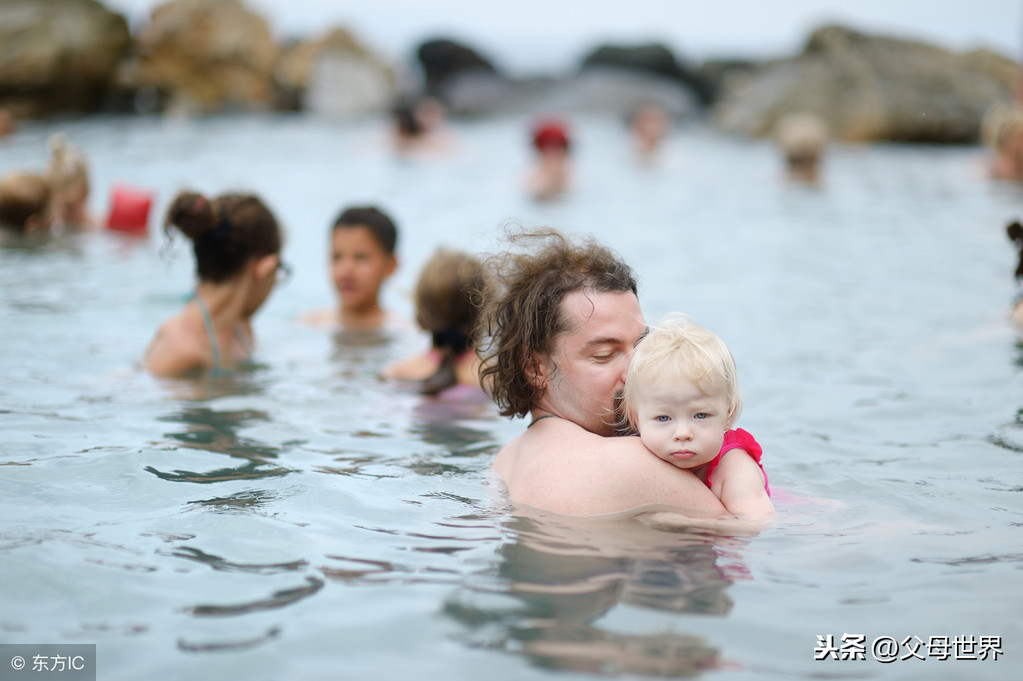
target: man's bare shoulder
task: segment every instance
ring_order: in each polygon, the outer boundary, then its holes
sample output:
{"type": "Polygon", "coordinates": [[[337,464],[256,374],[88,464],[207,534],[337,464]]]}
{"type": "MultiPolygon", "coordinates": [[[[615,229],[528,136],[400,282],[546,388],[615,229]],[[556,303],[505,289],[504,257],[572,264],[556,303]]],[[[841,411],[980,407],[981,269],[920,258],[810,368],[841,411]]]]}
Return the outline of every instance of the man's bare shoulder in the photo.
{"type": "Polygon", "coordinates": [[[619,512],[647,504],[666,504],[676,507],[720,512],[724,509],[711,491],[690,472],[679,469],[660,460],[644,446],[638,437],[607,438],[591,433],[569,421],[559,421],[537,431],[528,431],[512,441],[500,452],[494,464],[495,470],[502,476],[514,501],[570,515],[590,515],[619,512]]]}

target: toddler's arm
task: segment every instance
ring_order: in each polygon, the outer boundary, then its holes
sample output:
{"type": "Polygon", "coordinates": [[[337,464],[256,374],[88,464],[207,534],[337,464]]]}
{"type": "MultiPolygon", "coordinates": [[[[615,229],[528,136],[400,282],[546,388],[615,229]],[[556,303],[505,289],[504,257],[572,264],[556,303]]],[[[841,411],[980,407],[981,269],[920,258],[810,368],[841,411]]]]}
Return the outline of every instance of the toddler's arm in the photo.
{"type": "Polygon", "coordinates": [[[743,449],[736,448],[727,451],[722,457],[713,477],[712,490],[731,513],[742,519],[756,519],[768,517],[774,513],[774,508],[765,488],[765,479],[762,470],[753,458],[743,449]]]}

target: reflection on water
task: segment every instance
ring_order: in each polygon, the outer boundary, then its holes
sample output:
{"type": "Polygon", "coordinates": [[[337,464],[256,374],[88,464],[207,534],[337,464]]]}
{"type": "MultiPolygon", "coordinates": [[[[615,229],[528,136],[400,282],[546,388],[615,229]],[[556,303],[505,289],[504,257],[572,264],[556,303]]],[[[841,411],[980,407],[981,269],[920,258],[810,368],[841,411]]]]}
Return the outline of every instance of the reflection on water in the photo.
{"type": "Polygon", "coordinates": [[[443,394],[433,397],[424,396],[414,409],[413,425],[410,435],[427,443],[449,446],[453,455],[470,456],[479,453],[479,444],[493,442],[493,434],[483,426],[491,425],[496,411],[493,405],[482,391],[468,388],[456,387],[453,394],[443,394]]]}
{"type": "Polygon", "coordinates": [[[726,590],[736,578],[745,578],[748,572],[733,560],[721,561],[722,547],[733,540],[703,534],[658,532],[629,519],[593,521],[562,519],[555,521],[518,517],[504,524],[508,537],[498,551],[499,562],[492,572],[482,575],[447,601],[444,612],[465,627],[467,644],[525,655],[532,663],[546,668],[616,675],[630,673],[658,676],[692,676],[721,665],[720,652],[699,635],[679,631],[621,632],[601,621],[622,606],[675,614],[726,617],[734,605],[726,590]]]}
{"type": "MultiPolygon", "coordinates": [[[[282,450],[239,435],[239,430],[256,422],[270,421],[269,415],[259,410],[220,411],[206,407],[188,407],[182,410],[160,418],[161,421],[185,425],[185,431],[168,433],[164,436],[187,448],[207,452],[211,452],[245,460],[244,464],[232,467],[222,467],[203,472],[196,472],[177,469],[172,472],[163,471],[148,465],[145,470],[165,480],[181,482],[211,483],[229,480],[254,479],[283,476],[294,471],[266,461],[276,458],[282,450]]],[[[226,500],[213,500],[201,503],[215,506],[256,504],[260,501],[258,497],[236,498],[232,501],[226,500]]]]}
{"type": "Polygon", "coordinates": [[[235,396],[240,397],[261,395],[265,392],[269,379],[266,365],[253,361],[245,364],[229,372],[213,374],[203,374],[186,378],[168,378],[160,379],[160,384],[170,398],[183,401],[200,402],[235,396]]]}
{"type": "Polygon", "coordinates": [[[239,641],[234,640],[230,641],[197,643],[179,639],[178,644],[178,649],[190,653],[203,653],[246,650],[260,646],[278,637],[282,629],[278,627],[272,627],[263,634],[252,638],[239,641]]]}
{"type": "Polygon", "coordinates": [[[233,562],[191,547],[179,547],[173,551],[169,552],[169,555],[197,562],[218,571],[236,572],[268,575],[296,571],[305,569],[308,565],[306,561],[300,560],[283,563],[267,564],[253,564],[233,562]]]}
{"type": "Polygon", "coordinates": [[[280,449],[263,445],[253,440],[238,436],[239,429],[261,421],[266,422],[271,419],[267,413],[255,410],[219,411],[204,407],[194,407],[160,418],[160,421],[183,424],[188,429],[183,432],[167,433],[165,436],[175,440],[190,448],[227,454],[231,456],[259,460],[277,457],[280,449]]]}
{"type": "Polygon", "coordinates": [[[273,592],[269,597],[243,603],[226,605],[199,605],[186,609],[190,614],[202,617],[212,617],[235,616],[257,612],[282,608],[291,605],[316,593],[324,586],[324,581],[314,577],[306,577],[306,585],[298,587],[273,592]]]}
{"type": "Polygon", "coordinates": [[[392,357],[389,351],[397,338],[394,334],[385,330],[338,329],[333,335],[333,347],[330,361],[335,368],[336,376],[340,379],[334,386],[337,391],[354,393],[362,381],[379,381],[378,377],[386,362],[391,361],[392,357]]]}

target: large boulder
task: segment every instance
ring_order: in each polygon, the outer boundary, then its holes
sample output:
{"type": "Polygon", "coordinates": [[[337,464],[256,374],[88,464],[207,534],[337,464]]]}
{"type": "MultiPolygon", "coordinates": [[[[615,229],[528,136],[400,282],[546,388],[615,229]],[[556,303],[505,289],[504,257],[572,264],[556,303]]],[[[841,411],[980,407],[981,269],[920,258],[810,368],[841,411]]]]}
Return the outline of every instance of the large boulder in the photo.
{"type": "Polygon", "coordinates": [[[100,107],[107,89],[115,75],[118,63],[130,44],[131,38],[127,22],[122,15],[112,12],[94,0],[0,0],[0,104],[19,117],[33,117],[64,111],[89,112],[100,107]]]}
{"type": "Polygon", "coordinates": [[[444,99],[445,89],[451,86],[452,80],[468,75],[471,80],[477,78],[484,80],[500,77],[494,65],[473,48],[453,40],[445,38],[436,38],[421,43],[416,52],[423,73],[426,94],[444,99]]]}
{"type": "Polygon", "coordinates": [[[645,73],[617,68],[589,68],[579,73],[559,78],[534,78],[512,79],[483,72],[468,72],[451,77],[439,91],[451,115],[462,116],[524,115],[556,111],[568,114],[603,114],[626,119],[643,105],[656,105],[675,118],[684,118],[703,112],[700,100],[686,87],[673,80],[645,73]]]}
{"type": "Polygon", "coordinates": [[[651,43],[631,46],[615,45],[605,45],[599,46],[584,58],[580,68],[582,72],[592,69],[604,70],[609,69],[646,74],[677,83],[691,90],[702,104],[710,103],[712,91],[708,83],[696,72],[683,65],[669,48],[659,43],[651,43]]]}
{"type": "Polygon", "coordinates": [[[989,52],[958,54],[922,42],[881,36],[871,36],[838,26],[828,26],[813,32],[801,56],[768,63],[744,77],[733,79],[715,110],[716,123],[723,130],[755,136],[769,136],[780,118],[791,113],[814,113],[826,122],[834,139],[851,142],[878,141],[948,143],[969,143],[977,141],[983,114],[993,103],[1009,101],[1019,68],[1012,61],[989,52]]]}
{"type": "Polygon", "coordinates": [[[642,106],[656,105],[673,118],[684,118],[703,112],[702,99],[687,86],[674,79],[652,73],[623,68],[591,66],[572,76],[560,79],[538,98],[541,109],[571,113],[596,113],[626,119],[642,106]]]}
{"type": "Polygon", "coordinates": [[[169,100],[168,106],[205,113],[225,108],[246,109],[270,108],[274,95],[274,70],[278,57],[278,49],[266,19],[248,8],[239,0],[171,0],[152,9],[148,23],[139,30],[136,43],[137,60],[129,70],[132,87],[139,89],[154,88],[169,100]]]}
{"type": "Polygon", "coordinates": [[[343,28],[334,28],[320,37],[295,43],[284,50],[275,72],[280,101],[288,101],[291,105],[285,108],[303,109],[326,114],[354,114],[387,110],[397,97],[395,74],[386,61],[362,44],[343,28]]]}

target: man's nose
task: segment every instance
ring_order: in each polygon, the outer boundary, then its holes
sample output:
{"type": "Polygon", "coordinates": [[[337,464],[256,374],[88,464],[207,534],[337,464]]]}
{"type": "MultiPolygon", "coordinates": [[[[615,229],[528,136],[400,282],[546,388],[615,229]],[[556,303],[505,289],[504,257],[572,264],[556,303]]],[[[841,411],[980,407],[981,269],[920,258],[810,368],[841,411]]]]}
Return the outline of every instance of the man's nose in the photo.
{"type": "Polygon", "coordinates": [[[630,356],[629,354],[624,354],[619,358],[618,363],[619,375],[617,381],[617,387],[620,388],[624,386],[626,377],[628,371],[630,356]]]}

